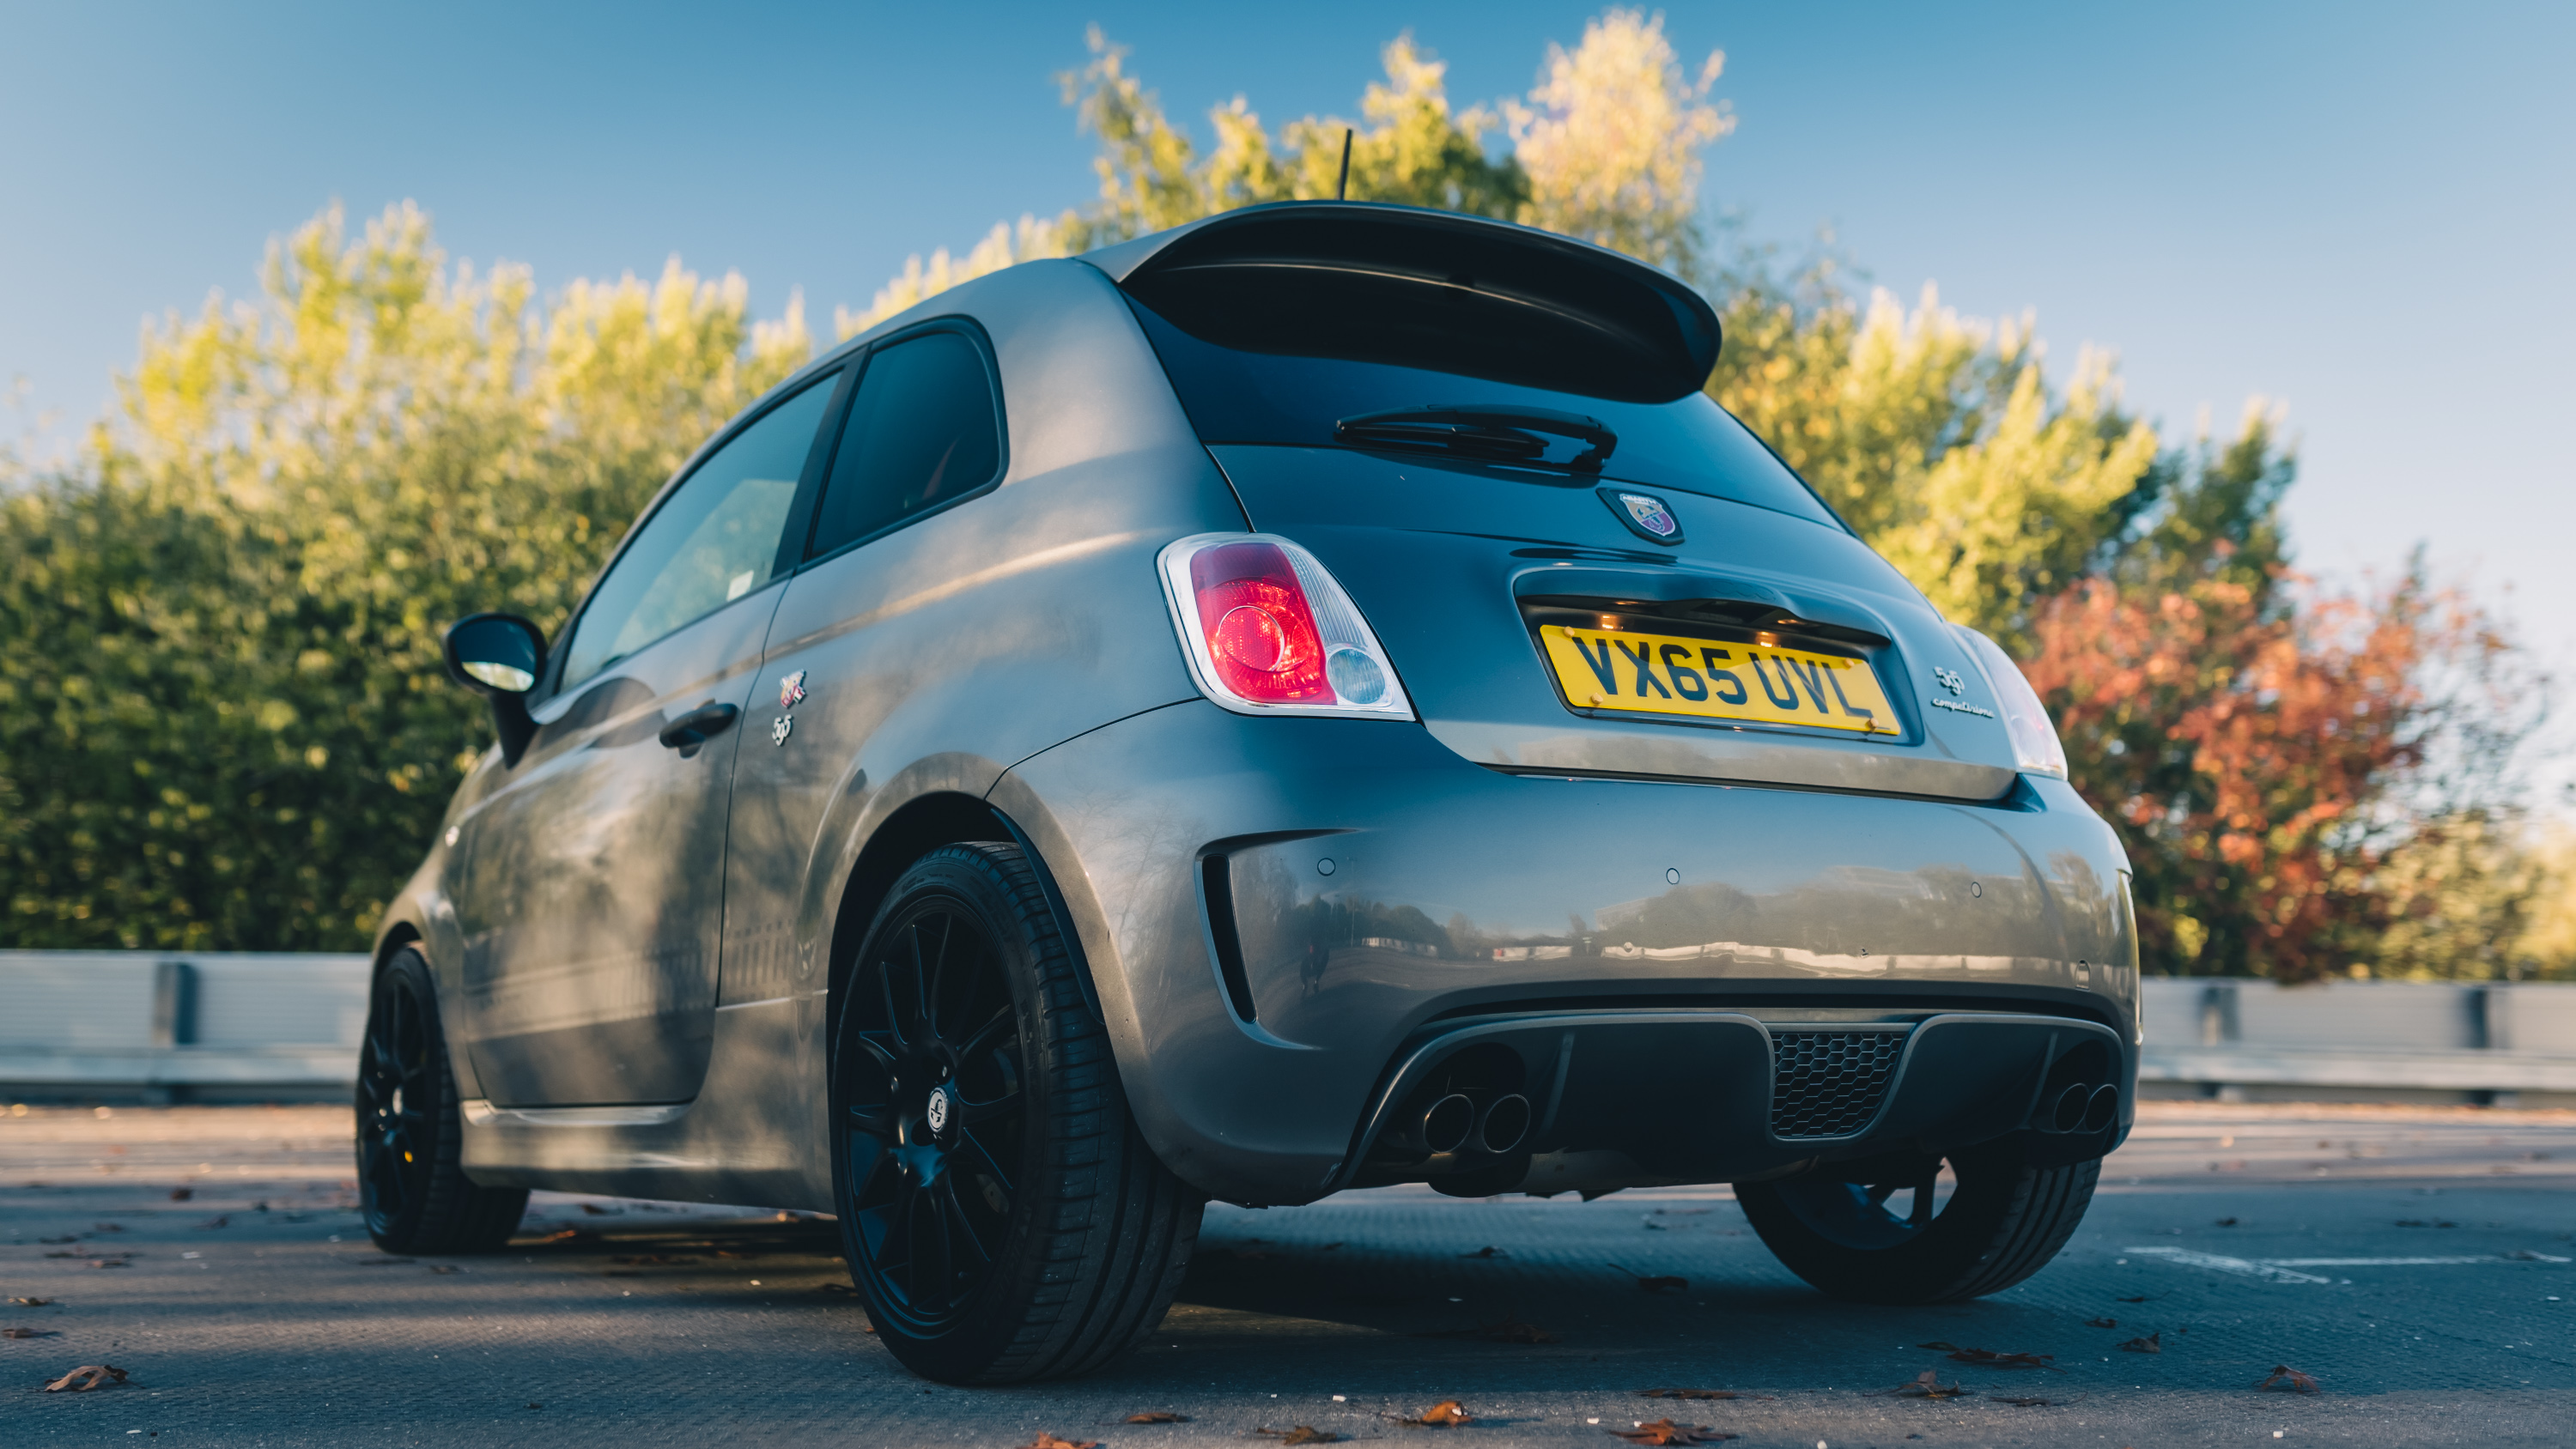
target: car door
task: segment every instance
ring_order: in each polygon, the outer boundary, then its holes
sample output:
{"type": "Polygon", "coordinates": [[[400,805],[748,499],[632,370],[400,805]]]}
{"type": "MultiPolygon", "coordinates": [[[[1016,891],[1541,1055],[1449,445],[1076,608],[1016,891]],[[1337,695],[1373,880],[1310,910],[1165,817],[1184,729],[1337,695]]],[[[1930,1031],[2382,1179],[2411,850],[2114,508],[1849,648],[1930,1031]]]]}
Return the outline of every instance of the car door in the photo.
{"type": "MultiPolygon", "coordinates": [[[[888,719],[925,691],[971,676],[984,655],[1021,644],[959,623],[982,605],[946,585],[991,563],[991,540],[978,535],[967,513],[946,511],[995,487],[1003,474],[1005,444],[996,371],[980,333],[951,320],[890,339],[874,348],[859,379],[815,512],[805,564],[788,586],[772,625],[756,734],[739,757],[731,854],[724,999],[730,1005],[782,998],[813,985],[816,943],[795,934],[805,891],[819,880],[813,865],[836,847],[821,836],[836,807],[873,786],[860,766],[888,719]]],[[[935,742],[919,739],[898,753],[934,750],[935,742]]]]}
{"type": "Polygon", "coordinates": [[[789,551],[784,546],[821,429],[839,397],[837,376],[824,377],[747,422],[669,491],[621,549],[550,660],[555,693],[532,711],[541,728],[508,780],[459,823],[449,887],[463,934],[466,1042],[483,1094],[500,1105],[671,1103],[693,1099],[706,1072],[720,966],[728,809],[734,760],[789,551]]]}

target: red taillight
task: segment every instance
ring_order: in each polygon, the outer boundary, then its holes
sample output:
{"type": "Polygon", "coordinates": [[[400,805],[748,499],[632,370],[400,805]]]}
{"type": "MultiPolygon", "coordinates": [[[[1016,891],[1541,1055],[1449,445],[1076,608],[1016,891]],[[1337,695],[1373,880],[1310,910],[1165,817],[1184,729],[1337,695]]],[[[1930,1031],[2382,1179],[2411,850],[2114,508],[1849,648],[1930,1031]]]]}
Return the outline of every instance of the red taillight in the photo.
{"type": "Polygon", "coordinates": [[[1200,627],[1220,683],[1249,702],[1283,704],[1332,702],[1336,695],[1326,679],[1324,649],[1314,612],[1289,560],[1275,544],[1248,541],[1202,550],[1190,560],[1190,576],[1200,627]]]}
{"type": "Polygon", "coordinates": [[[1210,701],[1239,714],[1412,720],[1416,717],[1385,651],[1341,584],[1302,545],[1276,535],[1210,533],[1174,540],[1155,559],[1174,626],[1196,685],[1210,701]]]}

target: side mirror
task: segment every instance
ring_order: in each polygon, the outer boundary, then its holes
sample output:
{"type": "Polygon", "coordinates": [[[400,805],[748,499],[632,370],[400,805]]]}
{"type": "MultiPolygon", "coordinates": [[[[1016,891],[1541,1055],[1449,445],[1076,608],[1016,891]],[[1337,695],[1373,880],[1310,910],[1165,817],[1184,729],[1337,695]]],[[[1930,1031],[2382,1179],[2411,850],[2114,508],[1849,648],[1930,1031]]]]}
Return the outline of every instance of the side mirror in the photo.
{"type": "Polygon", "coordinates": [[[537,727],[526,708],[525,695],[533,688],[545,664],[546,648],[543,634],[530,620],[510,614],[480,613],[452,624],[444,637],[443,650],[447,673],[461,686],[490,698],[505,763],[515,766],[532,739],[537,727]]]}

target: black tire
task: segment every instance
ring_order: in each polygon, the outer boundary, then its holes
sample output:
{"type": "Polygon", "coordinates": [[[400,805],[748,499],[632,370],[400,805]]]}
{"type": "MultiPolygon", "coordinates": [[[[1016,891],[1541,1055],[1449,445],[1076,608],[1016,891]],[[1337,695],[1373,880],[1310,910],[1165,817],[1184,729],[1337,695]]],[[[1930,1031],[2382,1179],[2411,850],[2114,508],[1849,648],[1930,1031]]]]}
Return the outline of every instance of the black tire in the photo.
{"type": "Polygon", "coordinates": [[[846,1258],[882,1343],[917,1375],[954,1384],[1008,1383],[1089,1372],[1124,1352],[1162,1320],[1188,1263],[1206,1200],[1161,1165],[1130,1120],[1105,1030],[1086,1007],[1068,934],[1024,853],[1008,842],[949,845],[922,857],[894,884],[843,980],[830,1065],[835,1200],[846,1258]]]}
{"type": "Polygon", "coordinates": [[[1736,1198],[1760,1238],[1790,1270],[1831,1297],[1878,1304],[1911,1305],[1964,1300],[1998,1292],[2027,1278],[2049,1262],[2070,1237],[2087,1208],[2098,1178],[2099,1159],[2046,1168],[2027,1166],[2018,1143],[2008,1139],[1948,1154],[1956,1187],[1926,1225],[1884,1206],[1897,1191],[1928,1191],[1909,1179],[1940,1165],[1929,1158],[1893,1183],[1846,1183],[1820,1174],[1778,1182],[1736,1184],[1736,1198]]]}
{"type": "Polygon", "coordinates": [[[433,982],[427,963],[415,948],[399,950],[376,979],[360,1059],[356,1102],[358,1179],[364,1220],[373,1242],[389,1253],[450,1255],[495,1251],[505,1244],[521,1220],[529,1196],[526,1188],[479,1187],[460,1168],[461,1132],[456,1088],[440,1025],[433,982]]]}

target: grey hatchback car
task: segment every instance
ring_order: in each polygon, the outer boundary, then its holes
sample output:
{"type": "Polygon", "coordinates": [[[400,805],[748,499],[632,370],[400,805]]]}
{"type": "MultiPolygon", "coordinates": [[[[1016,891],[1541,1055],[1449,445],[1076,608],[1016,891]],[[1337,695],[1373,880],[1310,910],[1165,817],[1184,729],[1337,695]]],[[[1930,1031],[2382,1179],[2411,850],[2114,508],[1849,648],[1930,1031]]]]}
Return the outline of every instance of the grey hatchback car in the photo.
{"type": "Polygon", "coordinates": [[[2068,1238],[2129,1121],[2137,1066],[2137,944],[2121,847],[2074,791],[2042,705],[1996,645],[1940,616],[1703,388],[1721,343],[1711,306],[1674,278],[1608,251],[1504,223],[1390,206],[1300,202],[1238,211],[1074,259],[1025,263],[946,292],[818,359],[710,440],[651,502],[558,640],[504,613],[453,626],[449,670],[492,701],[498,732],[382,926],[359,1094],[363,1205],[376,1242],[398,1253],[498,1248],[535,1187],[829,1212],[882,1343],[923,1376],[988,1384],[1090,1370],[1153,1328],[1179,1287],[1206,1199],[1279,1206],[1398,1183],[1469,1197],[1727,1182],[1766,1245],[1828,1295],[1909,1304],[1992,1293],[2037,1271],[2068,1238]]]}

